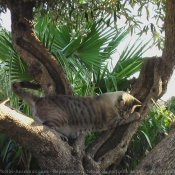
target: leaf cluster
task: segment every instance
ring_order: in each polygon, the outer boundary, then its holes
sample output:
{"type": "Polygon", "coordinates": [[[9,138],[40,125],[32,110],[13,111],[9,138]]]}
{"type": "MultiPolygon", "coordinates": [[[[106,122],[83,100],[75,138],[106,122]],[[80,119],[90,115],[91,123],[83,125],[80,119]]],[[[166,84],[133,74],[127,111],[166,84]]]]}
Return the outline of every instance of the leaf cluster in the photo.
{"type": "MultiPolygon", "coordinates": [[[[44,16],[49,13],[50,17],[50,20],[60,25],[67,25],[72,26],[75,30],[79,29],[81,31],[85,30],[85,26],[86,22],[93,22],[97,20],[102,19],[107,15],[109,16],[109,21],[107,21],[107,25],[111,25],[110,20],[111,18],[113,22],[112,26],[113,25],[117,30],[121,25],[131,32],[131,34],[136,33],[139,35],[146,34],[151,31],[155,43],[159,49],[163,49],[164,45],[164,37],[161,35],[164,31],[164,24],[166,5],[165,7],[166,0],[143,0],[145,1],[137,0],[109,0],[111,1],[103,0],[105,1],[99,0],[88,0],[90,1],[82,0],[71,0],[73,1],[67,0],[63,1],[59,0],[23,0],[26,2],[35,2],[34,14],[37,15],[44,16]]],[[[0,0],[0,12],[6,12],[7,8],[6,0],[0,0]]]]}
{"type": "Polygon", "coordinates": [[[96,93],[100,93],[108,91],[125,90],[130,87],[127,82],[127,78],[133,74],[139,71],[141,64],[143,60],[142,55],[149,47],[150,40],[149,42],[141,41],[139,37],[133,46],[129,42],[122,50],[118,51],[117,47],[120,45],[129,34],[125,29],[121,28],[116,31],[114,27],[110,27],[106,24],[109,20],[108,16],[103,20],[105,21],[98,20],[92,23],[88,22],[87,21],[83,32],[77,28],[76,31],[72,26],[62,25],[54,25],[50,20],[50,16],[46,15],[43,19],[38,16],[35,25],[35,30],[38,37],[49,51],[54,55],[61,65],[66,73],[72,85],[75,95],[79,95],[83,96],[89,94],[93,95],[89,90],[95,91],[96,93]],[[116,52],[120,52],[120,56],[112,58],[112,54],[116,53],[116,52]],[[85,90],[88,89],[89,93],[85,90]],[[111,65],[109,63],[111,60],[111,65]]]}
{"type": "Polygon", "coordinates": [[[166,108],[172,112],[174,115],[175,113],[175,96],[173,96],[164,104],[166,104],[166,108]]]}

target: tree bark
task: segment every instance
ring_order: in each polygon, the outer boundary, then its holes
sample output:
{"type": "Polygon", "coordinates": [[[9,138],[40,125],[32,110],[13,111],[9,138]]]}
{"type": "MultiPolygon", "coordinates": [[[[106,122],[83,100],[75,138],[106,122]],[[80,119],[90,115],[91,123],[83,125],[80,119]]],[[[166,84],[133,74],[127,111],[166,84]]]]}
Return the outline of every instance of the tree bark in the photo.
{"type": "MultiPolygon", "coordinates": [[[[140,164],[136,168],[134,172],[134,174],[151,174],[155,175],[160,174],[175,174],[175,170],[174,172],[175,166],[175,135],[174,133],[175,129],[175,125],[173,125],[171,131],[167,137],[152,150],[140,164]]],[[[163,52],[162,59],[159,71],[159,74],[162,80],[162,91],[160,94],[160,96],[166,92],[166,88],[170,78],[172,74],[175,67],[175,38],[172,36],[175,36],[175,1],[173,0],[167,0],[166,3],[166,9],[165,30],[165,47],[163,52]]]]}
{"type": "Polygon", "coordinates": [[[141,175],[148,174],[155,175],[162,174],[166,175],[167,174],[175,174],[175,134],[175,125],[172,125],[172,127],[169,134],[154,148],[152,149],[146,157],[146,158],[142,160],[142,161],[134,170],[129,173],[133,174],[141,175]]]}
{"type": "Polygon", "coordinates": [[[60,136],[59,138],[58,133],[53,130],[50,129],[46,126],[44,126],[33,121],[33,119],[29,118],[18,112],[14,109],[6,106],[2,103],[0,105],[0,133],[4,133],[8,136],[13,138],[17,141],[32,153],[37,159],[40,166],[42,170],[48,170],[52,175],[54,170],[62,170],[66,169],[70,170],[74,167],[75,170],[79,170],[77,168],[79,164],[77,159],[75,159],[72,155],[72,150],[70,146],[65,142],[61,141],[60,136]],[[44,159],[42,158],[45,157],[44,159]]]}
{"type": "MultiPolygon", "coordinates": [[[[165,47],[163,53],[162,58],[156,58],[156,57],[144,59],[141,69],[139,77],[135,83],[132,88],[131,94],[141,101],[143,105],[141,109],[140,108],[141,119],[125,126],[118,127],[113,131],[111,131],[110,137],[102,138],[104,137],[100,135],[98,139],[103,138],[103,143],[95,153],[95,159],[100,165],[102,171],[115,161],[115,165],[119,164],[127,149],[134,133],[135,133],[139,125],[143,120],[153,105],[153,101],[157,101],[167,90],[167,85],[172,75],[175,65],[175,38],[171,36],[175,36],[175,0],[166,0],[166,6],[165,31],[165,47]]],[[[96,143],[93,143],[90,147],[92,150],[96,143]]]]}
{"type": "MultiPolygon", "coordinates": [[[[152,99],[155,101],[165,93],[167,85],[175,66],[175,38],[171,36],[175,36],[175,4],[174,0],[167,0],[167,8],[165,24],[166,35],[165,46],[162,58],[148,58],[144,60],[139,77],[133,87],[131,93],[144,104],[140,110],[141,118],[140,120],[124,126],[118,127],[114,130],[110,130],[102,133],[85,151],[84,148],[84,144],[85,136],[83,135],[77,138],[72,146],[62,141],[57,133],[45,126],[40,125],[9,108],[3,104],[0,105],[0,132],[6,134],[17,141],[31,152],[37,159],[41,169],[50,171],[47,174],[52,174],[54,169],[58,171],[65,171],[65,175],[72,171],[72,174],[78,174],[77,171],[81,174],[100,174],[111,164],[115,162],[119,164],[127,149],[130,141],[133,135],[136,131],[140,123],[148,113],[153,104],[152,99]]],[[[33,27],[33,12],[32,10],[35,5],[35,3],[31,1],[23,2],[23,0],[14,1],[12,0],[7,0],[9,9],[10,9],[12,18],[12,40],[14,48],[28,66],[30,74],[38,84],[41,84],[42,90],[44,95],[65,94],[73,94],[69,83],[61,67],[52,55],[46,49],[36,36],[33,27]]],[[[59,174],[64,174],[63,172],[59,174]]]]}
{"type": "Polygon", "coordinates": [[[72,95],[72,90],[69,82],[61,66],[59,65],[57,60],[48,51],[39,40],[36,35],[33,27],[34,23],[33,18],[33,7],[35,6],[35,2],[29,1],[24,2],[23,0],[15,1],[11,0],[7,0],[8,6],[10,10],[11,14],[12,32],[12,43],[15,50],[17,52],[27,65],[29,70],[29,73],[36,82],[41,85],[43,94],[47,96],[47,95],[62,94],[67,94],[72,95]]]}

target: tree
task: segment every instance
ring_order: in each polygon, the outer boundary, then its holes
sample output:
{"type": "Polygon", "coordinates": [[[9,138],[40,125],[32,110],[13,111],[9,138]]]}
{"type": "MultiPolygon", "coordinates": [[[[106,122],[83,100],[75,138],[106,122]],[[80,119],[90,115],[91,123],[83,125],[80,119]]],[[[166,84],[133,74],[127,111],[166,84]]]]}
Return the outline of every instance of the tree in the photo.
{"type": "MultiPolygon", "coordinates": [[[[116,46],[120,44],[129,34],[123,29],[117,31],[112,27],[107,27],[102,23],[94,22],[92,25],[88,23],[87,27],[90,29],[86,36],[77,35],[76,37],[72,38],[70,36],[71,27],[65,25],[57,27],[50,22],[49,21],[48,15],[42,18],[35,17],[35,31],[38,37],[49,51],[53,54],[60,63],[68,76],[70,81],[73,86],[73,93],[79,96],[109,91],[118,90],[129,88],[126,78],[139,70],[143,59],[141,55],[149,48],[149,42],[144,43],[138,39],[131,45],[128,43],[120,55],[119,59],[114,66],[113,70],[109,71],[106,64],[106,59],[108,59],[112,53],[116,50],[116,46]],[[93,81],[88,79],[93,75],[93,81]],[[90,48],[87,51],[83,48],[90,48]],[[93,73],[91,72],[93,67],[93,73]]],[[[7,92],[8,96],[3,93],[3,97],[11,96],[9,104],[25,114],[30,116],[27,105],[13,95],[11,95],[10,89],[6,87],[13,81],[20,80],[29,81],[33,79],[28,75],[25,64],[21,60],[17,54],[13,49],[11,42],[11,34],[2,28],[0,35],[0,49],[1,51],[0,56],[2,68],[2,73],[5,71],[7,75],[3,80],[1,76],[1,92],[7,92]]],[[[4,141],[4,136],[3,134],[0,140],[1,146],[1,156],[3,164],[0,165],[0,169],[20,169],[28,170],[37,169],[34,166],[32,158],[26,150],[22,150],[16,143],[17,150],[9,149],[14,147],[15,142],[11,142],[11,138],[4,141]],[[27,152],[29,156],[25,156],[27,152]],[[18,164],[14,163],[18,161],[18,164]]],[[[94,137],[94,133],[86,139],[86,147],[94,137]]]]}
{"type": "MultiPolygon", "coordinates": [[[[126,151],[130,140],[137,129],[140,123],[144,118],[152,105],[152,99],[156,101],[159,98],[165,93],[168,81],[173,73],[175,62],[174,55],[174,34],[175,30],[174,26],[175,22],[175,2],[172,0],[166,0],[166,7],[165,30],[165,42],[163,54],[161,58],[148,58],[144,60],[139,77],[132,85],[132,89],[131,94],[140,100],[143,104],[140,112],[142,116],[140,120],[128,125],[118,127],[114,130],[109,130],[100,134],[96,140],[84,151],[84,144],[85,136],[83,135],[77,138],[73,145],[71,146],[61,140],[58,134],[45,126],[39,125],[32,120],[13,110],[1,103],[0,108],[0,131],[15,139],[30,151],[37,159],[41,169],[45,170],[47,169],[51,175],[56,170],[63,174],[67,174],[72,172],[76,175],[78,171],[82,174],[100,174],[113,162],[119,163],[126,151]],[[12,134],[11,130],[15,131],[12,134]]],[[[28,66],[31,77],[39,84],[41,85],[44,96],[58,94],[67,94],[72,95],[72,90],[68,81],[61,67],[55,59],[37,38],[33,29],[33,7],[41,7],[45,1],[14,1],[9,0],[0,2],[2,6],[1,11],[7,7],[10,9],[12,17],[12,43],[14,48],[28,66]]],[[[117,2],[110,10],[112,10],[115,18],[117,13],[120,9],[121,5],[120,1],[110,1],[113,2],[117,2]]],[[[54,7],[53,4],[48,1],[46,7],[54,7]]],[[[101,9],[101,6],[92,6],[96,7],[99,13],[101,9]]],[[[66,8],[70,4],[64,5],[68,1],[65,1],[62,5],[66,8]]],[[[107,13],[110,6],[104,6],[107,13]]],[[[164,5],[163,1],[160,2],[164,5]]],[[[61,5],[56,7],[61,7],[61,5]]]]}

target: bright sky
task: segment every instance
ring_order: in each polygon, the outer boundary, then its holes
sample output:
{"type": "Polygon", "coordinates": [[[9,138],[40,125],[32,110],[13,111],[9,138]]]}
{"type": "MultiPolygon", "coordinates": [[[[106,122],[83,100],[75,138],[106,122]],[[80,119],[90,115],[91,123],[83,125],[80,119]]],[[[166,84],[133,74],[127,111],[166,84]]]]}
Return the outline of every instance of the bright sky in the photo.
{"type": "MultiPolygon", "coordinates": [[[[167,92],[161,99],[166,101],[168,99],[172,96],[175,96],[174,84],[175,80],[175,74],[172,75],[174,76],[172,76],[170,81],[168,85],[167,92]]],[[[0,15],[0,19],[2,19],[2,21],[0,21],[0,22],[4,28],[5,26],[5,28],[10,31],[11,29],[11,21],[10,14],[9,10],[6,14],[2,14],[0,15]]],[[[156,48],[155,47],[150,49],[142,56],[150,57],[153,56],[161,56],[162,54],[162,52],[156,48]]],[[[128,38],[128,43],[130,40],[130,38],[128,38]]],[[[148,36],[146,37],[150,37],[152,36],[148,36]]],[[[124,41],[127,42],[127,40],[124,41]]],[[[121,47],[123,47],[122,44],[121,47]]],[[[133,36],[132,37],[133,39],[133,36]]]]}

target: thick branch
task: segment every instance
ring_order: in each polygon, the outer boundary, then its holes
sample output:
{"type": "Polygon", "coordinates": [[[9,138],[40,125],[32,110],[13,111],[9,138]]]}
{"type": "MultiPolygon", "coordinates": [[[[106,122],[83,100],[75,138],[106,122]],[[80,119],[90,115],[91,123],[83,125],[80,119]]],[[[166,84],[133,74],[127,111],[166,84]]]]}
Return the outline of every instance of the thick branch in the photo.
{"type": "Polygon", "coordinates": [[[134,123],[129,125],[129,126],[123,135],[123,131],[120,135],[118,132],[115,131],[117,131],[122,128],[122,129],[126,129],[127,126],[122,126],[114,131],[114,132],[111,137],[107,140],[106,144],[104,144],[96,155],[96,156],[100,157],[98,159],[98,163],[100,164],[101,172],[105,169],[110,165],[115,162],[117,164],[119,164],[121,159],[124,155],[127,150],[130,140],[137,129],[139,124],[139,122],[134,122],[134,123]],[[108,142],[111,143],[112,146],[109,151],[104,154],[104,152],[107,148],[108,142]],[[119,134],[119,137],[120,143],[118,143],[118,139],[117,141],[116,136],[117,135],[119,134]],[[113,146],[116,145],[115,147],[113,146]],[[101,154],[103,155],[100,155],[101,154]]]}
{"type": "Polygon", "coordinates": [[[175,125],[173,125],[170,132],[168,136],[167,136],[153,149],[150,152],[146,157],[136,168],[132,173],[141,175],[148,174],[156,175],[159,174],[175,174],[175,157],[174,159],[175,153],[175,125]]]}
{"type": "Polygon", "coordinates": [[[77,156],[73,157],[73,149],[65,142],[61,140],[59,135],[55,131],[50,129],[47,127],[42,125],[35,122],[31,118],[27,117],[13,109],[11,109],[3,104],[0,104],[0,133],[4,133],[8,136],[14,139],[31,152],[37,159],[41,169],[48,171],[48,174],[59,174],[54,172],[58,171],[65,170],[68,175],[70,171],[75,172],[80,172],[85,175],[83,166],[77,156]]]}
{"type": "Polygon", "coordinates": [[[165,27],[165,44],[162,57],[162,66],[160,70],[161,76],[162,76],[163,84],[163,93],[165,93],[167,88],[167,85],[171,76],[172,76],[174,68],[175,68],[175,37],[174,39],[175,33],[175,1],[173,0],[167,0],[166,3],[166,10],[165,27]]]}
{"type": "Polygon", "coordinates": [[[33,19],[33,8],[36,3],[29,1],[25,2],[22,0],[16,1],[8,0],[8,6],[11,12],[12,28],[12,43],[15,50],[20,56],[28,66],[30,74],[38,84],[42,84],[41,85],[44,95],[59,94],[72,94],[72,90],[65,74],[63,70],[56,59],[52,56],[38,39],[35,34],[33,27],[34,24],[33,19]]]}
{"type": "MultiPolygon", "coordinates": [[[[115,132],[111,132],[109,139],[105,140],[105,142],[99,149],[95,154],[95,159],[99,164],[101,168],[101,172],[102,171],[114,162],[118,164],[125,153],[129,145],[130,140],[131,140],[133,135],[136,131],[139,125],[144,118],[147,114],[153,104],[152,99],[157,100],[161,93],[162,87],[161,89],[162,82],[161,77],[160,77],[158,72],[161,61],[161,58],[147,58],[149,59],[145,59],[144,63],[143,63],[140,75],[134,87],[132,92],[137,98],[143,102],[143,106],[140,110],[141,118],[139,121],[134,122],[131,124],[118,127],[113,131],[115,132]],[[148,79],[149,76],[149,81],[148,79]]],[[[96,145],[94,145],[94,148],[96,148],[96,145]]],[[[92,151],[94,150],[90,151],[88,152],[94,152],[92,151]]]]}

